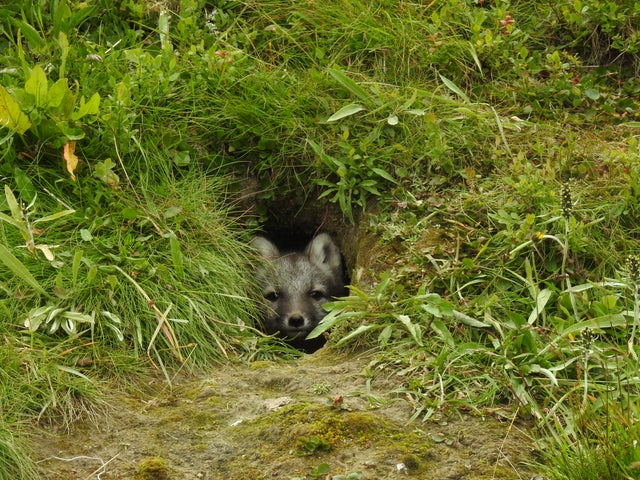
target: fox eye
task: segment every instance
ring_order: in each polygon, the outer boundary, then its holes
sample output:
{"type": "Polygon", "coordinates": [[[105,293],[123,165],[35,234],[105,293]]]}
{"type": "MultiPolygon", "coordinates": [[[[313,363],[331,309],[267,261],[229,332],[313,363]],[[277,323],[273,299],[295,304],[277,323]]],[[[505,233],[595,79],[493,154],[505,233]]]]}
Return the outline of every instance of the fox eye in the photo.
{"type": "Polygon", "coordinates": [[[317,300],[324,298],[325,296],[324,292],[323,292],[319,290],[313,290],[309,292],[309,295],[312,299],[317,300]]]}
{"type": "Polygon", "coordinates": [[[269,301],[273,302],[277,300],[280,296],[278,292],[272,291],[264,294],[264,298],[269,301]]]}

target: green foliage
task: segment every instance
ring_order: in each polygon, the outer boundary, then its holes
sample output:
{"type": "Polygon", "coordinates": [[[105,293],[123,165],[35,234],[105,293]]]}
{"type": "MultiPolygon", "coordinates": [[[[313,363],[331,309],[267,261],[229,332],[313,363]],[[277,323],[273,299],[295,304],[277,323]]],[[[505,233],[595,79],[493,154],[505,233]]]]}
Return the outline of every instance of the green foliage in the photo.
{"type": "Polygon", "coordinates": [[[379,368],[394,368],[403,385],[397,391],[416,399],[414,418],[428,418],[454,404],[473,410],[516,402],[518,411],[533,416],[555,436],[555,418],[560,415],[563,432],[572,432],[574,410],[590,407],[598,422],[612,405],[636,400],[639,386],[632,371],[637,368],[638,282],[635,256],[630,257],[626,274],[624,251],[618,252],[612,242],[624,241],[619,218],[598,217],[598,213],[612,207],[600,204],[603,190],[588,191],[543,180],[535,173],[512,186],[523,190],[535,184],[529,203],[517,214],[523,203],[509,200],[511,180],[500,179],[502,189],[490,188],[488,183],[471,184],[474,190],[461,193],[455,208],[433,209],[438,202],[432,198],[431,214],[426,218],[419,199],[398,207],[395,214],[373,218],[377,234],[402,253],[391,273],[383,276],[371,294],[354,286],[349,297],[330,304],[330,313],[312,334],[317,335],[331,328],[336,344],[362,348],[374,345],[382,349],[379,368]],[[481,192],[485,219],[475,217],[473,230],[466,226],[478,211],[471,211],[464,198],[476,203],[481,192]],[[454,251],[447,249],[446,239],[452,229],[465,239],[465,246],[454,251]],[[433,235],[439,236],[432,244],[424,240],[433,235]],[[608,234],[614,230],[618,236],[616,241],[608,234]],[[590,194],[598,195],[592,205],[590,194]]]}
{"type": "Polygon", "coordinates": [[[39,478],[33,463],[26,454],[24,445],[8,430],[3,425],[0,429],[0,480],[29,480],[39,478]]]}
{"type": "Polygon", "coordinates": [[[317,468],[311,468],[306,476],[302,477],[295,477],[290,480],[302,480],[323,479],[329,476],[333,479],[338,480],[356,480],[362,477],[362,473],[352,473],[345,475],[338,474],[338,475],[330,474],[331,468],[329,464],[325,463],[320,463],[317,468]]]}
{"type": "MultiPolygon", "coordinates": [[[[219,337],[239,331],[236,321],[251,310],[248,299],[242,296],[243,288],[249,290],[243,251],[248,249],[228,232],[229,225],[221,207],[211,203],[211,212],[201,212],[201,198],[215,198],[219,183],[186,178],[174,185],[163,199],[148,197],[147,204],[127,204],[126,199],[114,197],[111,202],[120,202],[121,211],[111,213],[94,204],[91,217],[88,210],[70,220],[69,210],[43,217],[47,220],[60,219],[64,213],[67,222],[76,223],[75,236],[63,240],[64,232],[59,225],[39,233],[40,238],[48,238],[45,258],[6,256],[2,260],[15,275],[14,282],[5,284],[11,289],[31,287],[44,298],[32,297],[32,304],[5,302],[5,308],[20,318],[30,332],[43,331],[54,334],[61,328],[69,336],[83,331],[95,339],[132,347],[160,360],[163,351],[178,360],[184,360],[183,349],[197,348],[189,354],[199,363],[208,357],[227,354],[218,346],[219,337]],[[37,267],[40,279],[29,271],[37,267]],[[96,294],[96,289],[109,293],[103,296],[96,294]],[[188,246],[182,242],[184,238],[190,238],[188,246]],[[152,256],[144,255],[144,251],[153,252],[152,256]]],[[[11,254],[10,244],[1,247],[11,254]]],[[[3,220],[8,221],[11,217],[4,215],[3,220]]],[[[37,223],[24,221],[31,226],[37,223]]]]}
{"type": "Polygon", "coordinates": [[[330,444],[322,438],[317,436],[312,436],[308,438],[299,438],[297,444],[297,455],[314,455],[320,452],[329,451],[331,448],[330,444]]]}
{"type": "Polygon", "coordinates": [[[599,0],[568,2],[559,9],[560,17],[565,23],[569,33],[567,37],[572,39],[571,46],[584,52],[584,40],[589,37],[594,47],[590,49],[590,60],[599,63],[621,55],[633,60],[637,67],[640,51],[640,35],[633,26],[640,18],[640,7],[634,2],[608,2],[599,0]]]}
{"type": "MultiPolygon", "coordinates": [[[[100,98],[99,93],[94,93],[88,101],[82,95],[77,103],[77,94],[73,94],[68,85],[67,77],[62,77],[56,82],[50,85],[43,68],[37,65],[32,68],[25,81],[24,88],[15,88],[10,91],[3,87],[0,88],[0,112],[3,112],[0,121],[7,128],[21,135],[28,131],[35,137],[35,141],[51,142],[54,148],[59,148],[68,142],[82,139],[85,135],[81,128],[77,126],[82,119],[88,115],[94,116],[98,113],[100,98]]],[[[68,52],[69,46],[65,36],[61,34],[61,45],[63,49],[63,62],[68,52]]]]}
{"type": "MultiPolygon", "coordinates": [[[[571,412],[591,405],[597,426],[611,402],[636,400],[638,283],[623,265],[637,254],[640,163],[638,159],[638,6],[631,2],[578,1],[542,2],[334,2],[218,1],[213,8],[198,0],[154,4],[146,2],[13,1],[0,8],[0,169],[5,194],[0,196],[0,282],[3,338],[12,340],[0,353],[24,355],[33,375],[10,387],[28,400],[9,404],[11,417],[25,412],[71,420],[95,402],[99,374],[136,370],[144,359],[168,374],[170,366],[204,365],[212,359],[291,355],[285,347],[253,332],[248,236],[229,203],[247,174],[257,179],[256,194],[264,212],[286,198],[301,203],[335,202],[346,219],[353,221],[375,203],[378,213],[363,219],[381,239],[386,273],[363,272],[378,285],[353,287],[349,298],[337,301],[314,335],[328,331],[339,346],[380,347],[379,363],[401,379],[396,391],[415,402],[415,418],[426,418],[452,405],[482,411],[498,406],[534,415],[553,437],[576,444],[580,431],[571,412]],[[560,194],[560,185],[570,185],[570,196],[560,194]]],[[[320,465],[311,478],[329,473],[320,465]]],[[[16,449],[0,452],[16,459],[16,449]]],[[[17,368],[7,378],[22,378],[17,368]]]]}
{"type": "Polygon", "coordinates": [[[613,480],[617,479],[636,478],[640,472],[640,450],[637,443],[638,429],[637,421],[629,420],[637,415],[636,407],[630,407],[628,411],[624,411],[611,404],[605,423],[590,411],[576,415],[576,432],[568,434],[558,425],[554,430],[557,435],[552,442],[546,444],[547,449],[542,449],[542,455],[547,464],[540,466],[541,471],[556,479],[565,480],[575,480],[587,478],[596,478],[613,480]]]}

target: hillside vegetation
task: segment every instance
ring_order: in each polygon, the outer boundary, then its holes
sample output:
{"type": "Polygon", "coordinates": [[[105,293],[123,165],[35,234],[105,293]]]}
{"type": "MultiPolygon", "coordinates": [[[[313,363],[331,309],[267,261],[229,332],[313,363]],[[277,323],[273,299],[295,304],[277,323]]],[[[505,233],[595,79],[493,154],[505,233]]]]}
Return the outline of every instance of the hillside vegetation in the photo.
{"type": "Polygon", "coordinates": [[[37,478],[19,431],[25,422],[68,422],[100,412],[105,390],[159,370],[169,383],[175,369],[196,370],[215,362],[289,358],[297,352],[256,330],[250,237],[262,225],[303,208],[334,212],[345,225],[357,225],[359,241],[350,297],[336,301],[315,334],[329,333],[329,344],[346,352],[374,348],[378,364],[403,380],[402,395],[414,404],[413,421],[427,420],[437,411],[491,412],[532,422],[551,479],[626,479],[640,476],[638,407],[640,150],[640,5],[634,1],[564,0],[553,2],[458,0],[439,2],[369,1],[185,0],[164,2],[47,0],[7,1],[0,10],[0,340],[1,417],[0,422],[0,479],[37,478]]]}

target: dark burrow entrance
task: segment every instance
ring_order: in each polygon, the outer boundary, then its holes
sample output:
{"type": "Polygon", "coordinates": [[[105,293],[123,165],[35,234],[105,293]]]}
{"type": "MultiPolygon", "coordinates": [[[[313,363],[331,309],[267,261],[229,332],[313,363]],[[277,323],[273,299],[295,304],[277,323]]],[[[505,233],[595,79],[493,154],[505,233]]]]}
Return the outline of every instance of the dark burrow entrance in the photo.
{"type": "MultiPolygon", "coordinates": [[[[313,239],[322,234],[328,234],[341,253],[342,264],[341,275],[345,288],[333,296],[343,296],[348,294],[346,287],[351,281],[351,274],[356,264],[357,256],[357,227],[344,217],[335,206],[329,205],[314,207],[296,205],[287,201],[273,203],[267,210],[260,234],[276,245],[281,254],[288,252],[303,252],[313,239]]],[[[265,291],[265,304],[279,309],[278,321],[294,323],[302,321],[298,316],[286,317],[292,312],[287,310],[285,302],[290,300],[284,297],[290,294],[300,296],[300,303],[314,303],[314,297],[320,293],[312,290],[294,293],[287,290],[286,286],[281,286],[283,291],[265,291]]],[[[309,353],[317,350],[323,346],[325,342],[324,338],[319,338],[312,341],[297,338],[289,343],[299,349],[309,353]]]]}

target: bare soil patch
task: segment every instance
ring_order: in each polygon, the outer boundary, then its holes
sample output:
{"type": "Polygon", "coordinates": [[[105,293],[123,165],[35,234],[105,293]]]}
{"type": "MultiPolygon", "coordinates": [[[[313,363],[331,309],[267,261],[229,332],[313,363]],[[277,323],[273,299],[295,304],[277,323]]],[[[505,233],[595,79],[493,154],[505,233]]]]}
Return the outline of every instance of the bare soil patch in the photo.
{"type": "Polygon", "coordinates": [[[373,377],[367,372],[371,357],[343,356],[327,347],[288,363],[260,361],[250,365],[225,365],[199,377],[180,378],[171,390],[160,382],[151,386],[147,396],[115,393],[109,401],[113,408],[103,424],[79,423],[69,433],[55,428],[34,431],[33,443],[42,477],[49,480],[184,479],[227,480],[317,478],[325,479],[359,473],[361,479],[392,479],[408,477],[430,479],[509,479],[532,478],[525,464],[532,459],[532,443],[518,425],[496,418],[457,413],[451,418],[408,423],[412,410],[406,399],[393,391],[397,386],[381,371],[373,377]]]}

